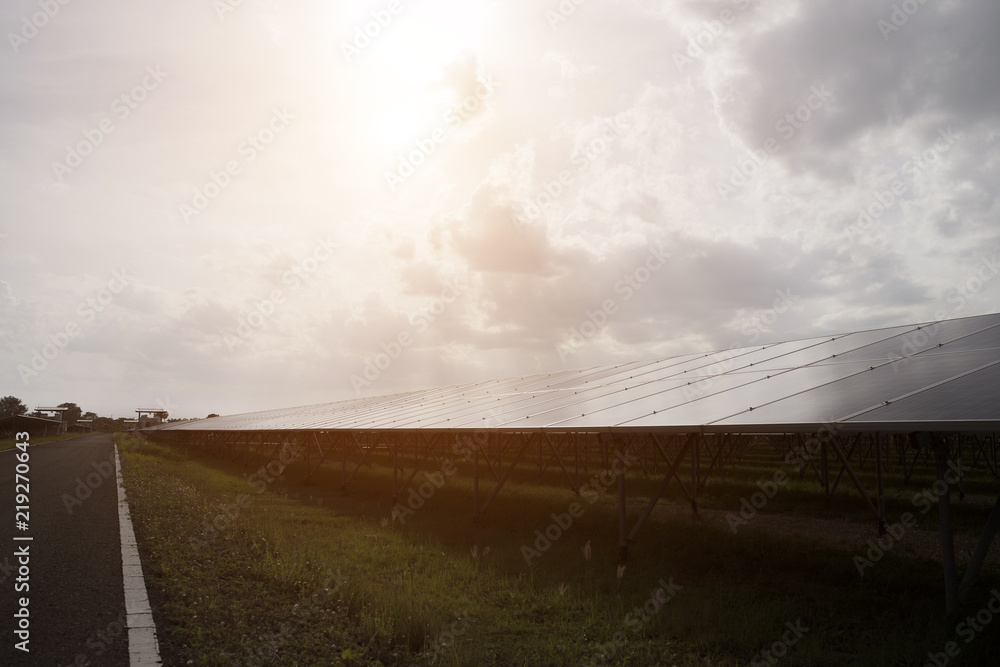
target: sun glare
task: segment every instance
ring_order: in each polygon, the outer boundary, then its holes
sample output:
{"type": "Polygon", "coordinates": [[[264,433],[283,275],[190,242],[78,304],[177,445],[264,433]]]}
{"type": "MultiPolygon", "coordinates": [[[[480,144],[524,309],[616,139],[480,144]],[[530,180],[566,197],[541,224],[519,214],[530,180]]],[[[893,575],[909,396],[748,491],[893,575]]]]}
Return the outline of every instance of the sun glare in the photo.
{"type": "Polygon", "coordinates": [[[408,105],[400,105],[375,118],[374,132],[381,141],[387,145],[394,146],[405,143],[420,130],[416,111],[408,105]]]}
{"type": "Polygon", "coordinates": [[[411,5],[404,3],[400,12],[371,46],[371,84],[381,107],[372,115],[373,134],[385,146],[393,150],[417,137],[432,124],[439,122],[440,91],[434,91],[434,85],[442,80],[446,67],[467,52],[480,53],[490,2],[463,2],[459,0],[423,0],[411,5]]]}
{"type": "Polygon", "coordinates": [[[488,11],[488,3],[456,0],[425,0],[403,10],[400,15],[398,29],[387,35],[380,49],[383,61],[403,80],[414,85],[426,85],[439,79],[445,66],[466,50],[479,51],[488,11]]]}

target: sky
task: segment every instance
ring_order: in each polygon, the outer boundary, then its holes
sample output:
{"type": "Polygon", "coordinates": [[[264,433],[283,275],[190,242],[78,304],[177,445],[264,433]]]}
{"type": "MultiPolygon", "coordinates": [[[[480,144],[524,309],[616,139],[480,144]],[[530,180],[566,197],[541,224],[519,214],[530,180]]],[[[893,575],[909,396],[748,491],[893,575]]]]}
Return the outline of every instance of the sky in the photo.
{"type": "Polygon", "coordinates": [[[376,0],[329,2],[314,0],[9,0],[0,6],[0,392],[34,407],[70,401],[105,416],[133,415],[136,408],[166,408],[174,418],[238,413],[1000,311],[1000,205],[1000,4],[991,0],[687,0],[376,0]]]}

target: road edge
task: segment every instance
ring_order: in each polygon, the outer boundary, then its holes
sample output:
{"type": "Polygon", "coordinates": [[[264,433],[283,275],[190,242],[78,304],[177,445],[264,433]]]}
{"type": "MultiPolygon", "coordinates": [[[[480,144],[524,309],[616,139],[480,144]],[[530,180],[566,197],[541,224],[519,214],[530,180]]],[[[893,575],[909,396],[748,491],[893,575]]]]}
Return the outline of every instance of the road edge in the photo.
{"type": "Polygon", "coordinates": [[[130,667],[162,664],[160,657],[155,625],[150,607],[132,523],[123,483],[122,469],[117,444],[114,444],[114,451],[117,479],[118,508],[126,615],[126,626],[128,630],[128,644],[130,667]]]}

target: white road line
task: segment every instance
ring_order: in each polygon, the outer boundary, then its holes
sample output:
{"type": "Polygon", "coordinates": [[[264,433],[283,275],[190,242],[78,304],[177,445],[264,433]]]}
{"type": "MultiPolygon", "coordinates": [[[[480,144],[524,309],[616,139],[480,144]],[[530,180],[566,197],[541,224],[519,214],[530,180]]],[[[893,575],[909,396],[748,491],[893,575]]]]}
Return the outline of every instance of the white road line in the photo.
{"type": "Polygon", "coordinates": [[[123,485],[122,471],[118,448],[115,444],[115,460],[117,471],[118,504],[126,613],[130,667],[136,667],[148,665],[161,665],[155,627],[149,603],[133,528],[123,485]]]}

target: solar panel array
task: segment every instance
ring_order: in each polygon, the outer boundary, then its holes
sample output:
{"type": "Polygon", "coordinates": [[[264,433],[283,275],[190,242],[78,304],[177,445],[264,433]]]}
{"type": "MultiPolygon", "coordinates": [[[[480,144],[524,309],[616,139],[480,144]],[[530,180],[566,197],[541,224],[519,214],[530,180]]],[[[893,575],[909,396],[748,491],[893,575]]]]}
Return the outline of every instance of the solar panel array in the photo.
{"type": "Polygon", "coordinates": [[[166,424],[157,429],[211,431],[234,430],[464,430],[484,428],[512,431],[592,432],[613,429],[640,431],[775,432],[806,431],[833,424],[855,430],[963,429],[1000,431],[1000,313],[913,325],[901,326],[580,370],[569,370],[413,392],[166,424]]]}

